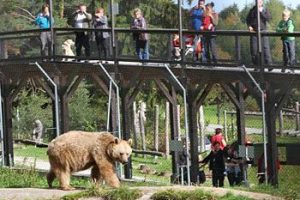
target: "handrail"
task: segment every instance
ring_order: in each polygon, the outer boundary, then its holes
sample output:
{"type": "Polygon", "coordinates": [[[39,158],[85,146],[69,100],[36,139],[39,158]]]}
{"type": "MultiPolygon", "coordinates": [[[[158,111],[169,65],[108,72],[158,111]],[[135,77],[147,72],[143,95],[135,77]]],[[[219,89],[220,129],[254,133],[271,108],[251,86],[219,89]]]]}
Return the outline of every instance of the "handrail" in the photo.
{"type": "Polygon", "coordinates": [[[263,90],[260,86],[259,84],[250,73],[244,65],[243,65],[241,66],[240,66],[246,73],[250,78],[251,80],[255,85],[261,94],[261,104],[262,108],[263,126],[263,135],[264,153],[264,172],[266,184],[267,186],[268,180],[268,175],[267,171],[268,167],[267,158],[267,140],[266,136],[267,132],[266,128],[265,103],[265,94],[263,90]]]}
{"type": "Polygon", "coordinates": [[[190,163],[189,145],[190,143],[188,129],[188,123],[187,106],[187,99],[186,90],[181,83],[170,69],[169,65],[167,64],[164,65],[168,72],[178,85],[182,91],[183,93],[184,106],[185,120],[185,129],[186,145],[186,149],[187,171],[187,180],[189,186],[190,184],[190,163]]]}
{"type": "Polygon", "coordinates": [[[32,63],[37,66],[39,70],[40,70],[50,83],[54,86],[55,98],[55,110],[56,126],[56,136],[58,137],[60,134],[60,124],[59,126],[60,122],[58,104],[58,91],[56,83],[55,83],[47,73],[40,65],[38,62],[34,62],[36,63],[32,63]]]}
{"type": "MultiPolygon", "coordinates": [[[[250,32],[246,30],[217,30],[212,32],[210,31],[194,31],[187,29],[183,29],[183,33],[194,33],[208,35],[214,35],[235,36],[248,36],[255,35],[255,32],[250,32]]],[[[179,29],[171,28],[149,28],[144,30],[140,30],[127,28],[115,28],[116,33],[117,32],[137,32],[158,33],[177,33],[179,29]]],[[[18,30],[14,31],[0,32],[0,36],[10,35],[14,35],[32,33],[39,33],[45,31],[50,31],[50,29],[30,29],[26,30],[18,30]]],[[[104,28],[100,29],[90,28],[72,28],[74,27],[66,28],[60,28],[58,27],[53,30],[57,32],[64,31],[68,31],[72,32],[77,31],[106,31],[111,32],[111,28],[104,28]]],[[[292,33],[281,33],[270,30],[271,31],[263,31],[260,33],[264,36],[300,36],[300,31],[296,31],[292,33]]]]}

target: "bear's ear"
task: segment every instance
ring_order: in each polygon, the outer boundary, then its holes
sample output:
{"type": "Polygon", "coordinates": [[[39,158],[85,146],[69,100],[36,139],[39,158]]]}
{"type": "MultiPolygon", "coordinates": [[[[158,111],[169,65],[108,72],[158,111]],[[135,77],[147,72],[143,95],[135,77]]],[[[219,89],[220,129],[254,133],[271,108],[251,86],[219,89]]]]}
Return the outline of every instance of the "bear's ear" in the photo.
{"type": "Polygon", "coordinates": [[[119,144],[120,140],[117,138],[115,138],[114,142],[116,143],[114,144],[119,144]]]}
{"type": "Polygon", "coordinates": [[[132,146],[132,142],[133,144],[132,139],[130,139],[127,141],[130,146],[132,146]]]}

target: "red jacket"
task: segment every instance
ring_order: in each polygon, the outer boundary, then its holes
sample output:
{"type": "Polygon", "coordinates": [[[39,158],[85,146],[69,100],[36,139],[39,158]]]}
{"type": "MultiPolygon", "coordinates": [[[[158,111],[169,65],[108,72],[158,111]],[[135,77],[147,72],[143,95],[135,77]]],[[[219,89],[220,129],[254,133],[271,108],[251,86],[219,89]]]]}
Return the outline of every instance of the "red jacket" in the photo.
{"type": "Polygon", "coordinates": [[[212,31],[214,27],[212,19],[210,16],[204,16],[202,20],[202,30],[207,31],[212,31]]]}
{"type": "Polygon", "coordinates": [[[213,146],[215,142],[219,142],[220,143],[220,147],[222,151],[223,150],[225,146],[223,142],[223,137],[222,133],[218,133],[220,134],[213,135],[211,138],[211,146],[213,150],[213,146]]]}

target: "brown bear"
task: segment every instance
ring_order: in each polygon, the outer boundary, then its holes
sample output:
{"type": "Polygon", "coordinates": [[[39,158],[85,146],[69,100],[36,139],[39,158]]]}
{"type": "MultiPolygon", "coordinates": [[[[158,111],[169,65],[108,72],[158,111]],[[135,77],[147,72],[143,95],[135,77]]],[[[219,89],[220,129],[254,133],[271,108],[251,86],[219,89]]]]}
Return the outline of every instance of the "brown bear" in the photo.
{"type": "Polygon", "coordinates": [[[132,151],[131,146],[132,140],[130,139],[127,141],[118,139],[108,132],[92,132],[70,131],[56,138],[49,143],[47,152],[50,164],[51,165],[49,173],[47,175],[48,186],[51,188],[53,180],[57,177],[59,181],[60,188],[64,190],[70,190],[75,189],[70,186],[70,179],[71,173],[87,169],[91,167],[91,176],[93,181],[97,182],[103,178],[106,183],[113,187],[119,187],[120,183],[115,171],[115,160],[124,164],[127,163],[132,151]]]}

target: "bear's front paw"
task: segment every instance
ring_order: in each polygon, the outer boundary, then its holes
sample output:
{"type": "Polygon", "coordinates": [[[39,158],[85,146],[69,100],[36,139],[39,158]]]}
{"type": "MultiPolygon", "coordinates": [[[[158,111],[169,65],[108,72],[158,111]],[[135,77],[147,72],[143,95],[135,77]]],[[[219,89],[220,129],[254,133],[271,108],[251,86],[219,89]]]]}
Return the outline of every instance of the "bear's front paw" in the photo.
{"type": "Polygon", "coordinates": [[[65,186],[60,188],[65,191],[75,190],[75,188],[70,186],[65,186]]]}

